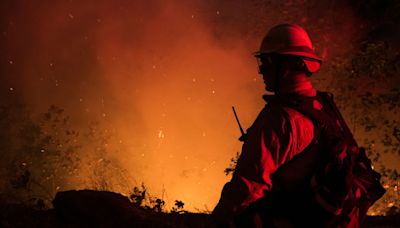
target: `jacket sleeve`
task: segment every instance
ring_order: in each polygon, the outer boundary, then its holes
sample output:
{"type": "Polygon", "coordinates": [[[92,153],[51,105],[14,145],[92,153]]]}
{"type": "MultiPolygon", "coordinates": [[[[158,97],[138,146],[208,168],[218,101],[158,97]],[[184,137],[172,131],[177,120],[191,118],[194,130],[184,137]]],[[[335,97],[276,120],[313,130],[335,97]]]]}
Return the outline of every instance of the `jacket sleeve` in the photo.
{"type": "Polygon", "coordinates": [[[236,169],[231,181],[226,184],[222,191],[220,200],[213,212],[217,220],[224,220],[228,221],[232,219],[234,215],[242,209],[263,196],[268,191],[272,188],[271,174],[282,164],[284,163],[291,151],[291,144],[292,138],[290,121],[285,116],[282,109],[277,110],[272,110],[265,114],[262,119],[258,119],[248,131],[248,136],[242,150],[242,153],[238,161],[236,169]]]}

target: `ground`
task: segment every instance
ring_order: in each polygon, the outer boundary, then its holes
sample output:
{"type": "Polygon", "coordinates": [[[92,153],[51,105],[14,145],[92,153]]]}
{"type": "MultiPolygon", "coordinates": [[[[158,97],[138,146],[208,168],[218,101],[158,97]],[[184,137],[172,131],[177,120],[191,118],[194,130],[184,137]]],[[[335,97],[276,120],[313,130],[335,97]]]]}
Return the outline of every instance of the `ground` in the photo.
{"type": "MultiPolygon", "coordinates": [[[[53,208],[49,209],[40,209],[25,205],[19,204],[10,204],[0,203],[0,227],[106,227],[196,227],[200,228],[205,227],[215,227],[210,215],[197,213],[172,213],[156,212],[153,210],[136,206],[126,197],[117,193],[101,191],[85,190],[79,191],[70,191],[58,193],[53,202],[53,208]]],[[[382,216],[368,217],[362,227],[370,228],[387,227],[400,227],[400,215],[394,215],[390,216],[382,216]]]]}

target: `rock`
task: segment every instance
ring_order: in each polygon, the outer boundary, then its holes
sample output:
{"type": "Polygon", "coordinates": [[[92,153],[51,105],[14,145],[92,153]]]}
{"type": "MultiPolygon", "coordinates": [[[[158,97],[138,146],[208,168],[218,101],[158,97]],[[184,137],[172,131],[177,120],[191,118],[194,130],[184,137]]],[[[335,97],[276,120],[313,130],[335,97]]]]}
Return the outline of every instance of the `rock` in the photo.
{"type": "Polygon", "coordinates": [[[134,206],[127,197],[117,193],[104,191],[85,190],[73,191],[66,191],[57,193],[53,202],[54,209],[56,214],[59,219],[66,223],[74,224],[99,225],[106,225],[108,224],[119,227],[130,226],[140,226],[145,219],[145,212],[140,208],[134,206]]]}

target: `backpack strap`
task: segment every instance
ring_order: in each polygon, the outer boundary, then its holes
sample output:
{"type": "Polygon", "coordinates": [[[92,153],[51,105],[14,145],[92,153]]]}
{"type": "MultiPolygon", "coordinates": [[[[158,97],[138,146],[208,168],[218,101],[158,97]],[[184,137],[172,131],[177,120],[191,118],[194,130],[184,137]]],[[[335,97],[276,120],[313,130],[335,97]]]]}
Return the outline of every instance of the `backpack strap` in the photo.
{"type": "MultiPolygon", "coordinates": [[[[331,99],[329,104],[326,103],[330,100],[326,100],[329,94],[319,92],[316,97],[297,96],[278,96],[268,97],[267,99],[270,103],[269,105],[279,104],[293,109],[301,113],[312,120],[314,123],[316,133],[312,142],[305,150],[295,156],[288,162],[277,170],[272,177],[275,182],[284,189],[292,189],[307,178],[313,176],[316,170],[324,167],[320,167],[329,160],[336,161],[337,157],[341,160],[349,158],[344,151],[348,150],[341,150],[342,154],[332,153],[336,150],[322,149],[336,145],[336,143],[341,141],[348,145],[346,134],[343,132],[343,128],[337,123],[340,122],[338,114],[335,112],[334,108],[338,110],[331,99]],[[322,104],[321,110],[315,108],[314,106],[315,100],[322,104]]],[[[354,147],[355,151],[359,151],[357,147],[354,147]]],[[[341,166],[335,167],[340,169],[341,166]]]]}
{"type": "Polygon", "coordinates": [[[309,118],[319,127],[323,130],[328,132],[328,134],[336,134],[341,136],[346,139],[348,143],[352,146],[357,147],[357,144],[349,128],[339,110],[333,100],[333,94],[326,92],[317,91],[317,96],[313,97],[297,95],[265,95],[263,98],[267,101],[268,105],[281,105],[286,106],[295,110],[301,113],[309,118]],[[313,108],[314,101],[317,101],[323,105],[323,108],[320,110],[313,108]]]}
{"type": "Polygon", "coordinates": [[[284,165],[280,166],[272,176],[273,182],[276,190],[281,191],[286,191],[299,190],[300,186],[305,185],[307,179],[310,178],[321,163],[320,161],[325,160],[328,154],[320,153],[325,144],[327,135],[333,134],[332,128],[335,127],[333,118],[323,110],[314,109],[314,102],[316,99],[321,102],[321,97],[312,97],[288,95],[282,96],[267,95],[263,97],[267,102],[267,107],[278,105],[294,109],[307,117],[314,123],[314,136],[310,144],[300,153],[296,155],[284,165]]]}
{"type": "Polygon", "coordinates": [[[333,115],[330,106],[323,104],[327,103],[323,97],[325,95],[319,92],[318,91],[317,96],[313,97],[297,95],[266,95],[262,98],[267,101],[267,106],[279,105],[288,107],[293,109],[299,112],[307,117],[312,120],[315,126],[315,129],[318,129],[321,133],[334,134],[340,134],[336,121],[335,115],[333,115]],[[321,110],[314,108],[314,102],[317,101],[323,105],[321,110]]]}

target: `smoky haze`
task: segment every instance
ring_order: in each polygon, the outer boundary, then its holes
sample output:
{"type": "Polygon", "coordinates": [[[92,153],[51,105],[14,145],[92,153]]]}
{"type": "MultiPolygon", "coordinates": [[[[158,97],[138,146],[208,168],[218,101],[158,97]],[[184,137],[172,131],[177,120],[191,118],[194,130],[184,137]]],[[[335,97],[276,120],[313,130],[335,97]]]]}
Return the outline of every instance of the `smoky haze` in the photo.
{"type": "MultiPolygon", "coordinates": [[[[328,5],[330,10],[325,20],[331,20],[329,28],[323,27],[314,21],[322,15],[311,10],[324,7],[329,1],[312,5],[294,1],[292,6],[288,3],[253,1],[163,1],[159,0],[143,1],[39,1],[21,1],[2,1],[1,87],[2,103],[12,99],[25,104],[36,113],[43,112],[52,104],[62,107],[77,127],[93,120],[98,120],[102,126],[112,132],[114,140],[108,155],[128,172],[125,187],[115,189],[123,192],[143,181],[153,195],[163,196],[169,204],[177,199],[182,200],[188,209],[211,210],[217,201],[222,185],[229,179],[222,173],[241,146],[237,139],[240,134],[230,106],[235,106],[244,127],[248,127],[264,104],[260,96],[264,93],[264,86],[257,73],[256,62],[252,56],[267,29],[274,24],[284,22],[296,22],[310,29],[311,37],[321,55],[328,59],[344,54],[350,49],[354,20],[349,11],[342,7],[339,13],[348,18],[347,23],[335,22],[333,12],[342,5],[328,5]],[[345,35],[335,38],[331,31],[336,27],[345,35]]],[[[97,151],[82,151],[80,157],[89,156],[97,151]]],[[[322,82],[329,77],[329,73],[322,73],[322,82]]],[[[73,180],[67,188],[75,188],[73,180]]],[[[109,170],[111,176],[115,171],[109,170]]],[[[81,188],[90,187],[83,184],[81,188]]]]}

